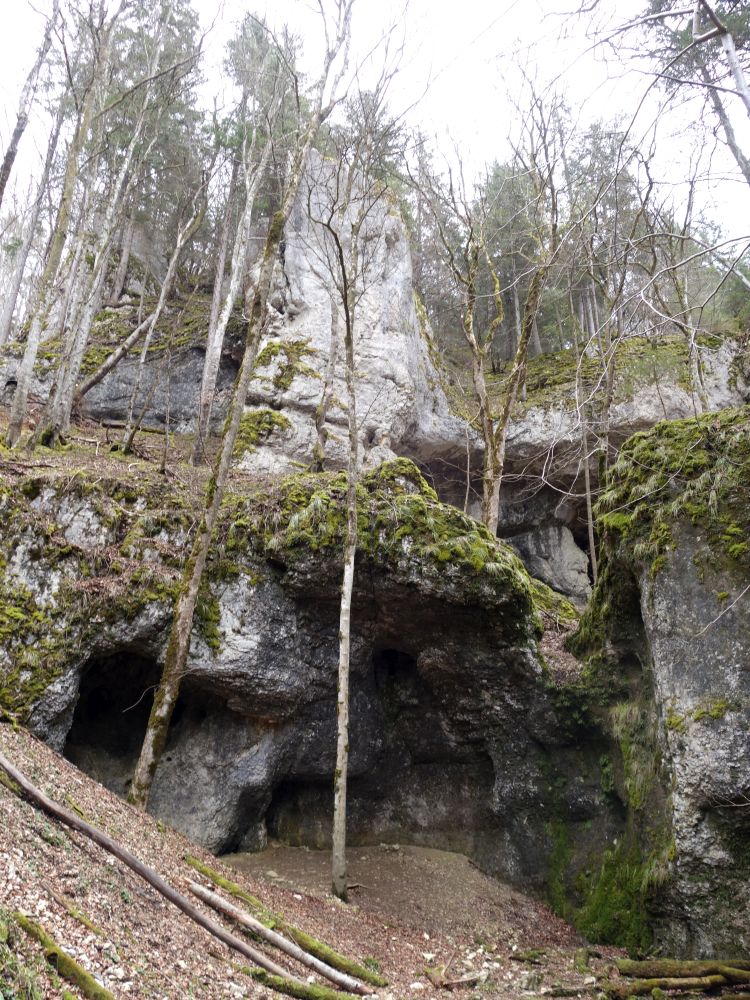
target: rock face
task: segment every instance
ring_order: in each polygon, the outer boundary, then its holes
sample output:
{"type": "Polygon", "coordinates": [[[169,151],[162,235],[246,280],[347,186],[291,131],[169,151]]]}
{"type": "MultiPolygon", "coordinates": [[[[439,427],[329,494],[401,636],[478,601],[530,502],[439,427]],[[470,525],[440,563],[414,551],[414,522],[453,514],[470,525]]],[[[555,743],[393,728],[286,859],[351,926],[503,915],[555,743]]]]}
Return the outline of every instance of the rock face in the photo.
{"type": "Polygon", "coordinates": [[[750,524],[746,494],[750,455],[749,442],[750,410],[743,408],[691,420],[665,423],[629,441],[613,470],[599,511],[606,549],[603,573],[591,608],[584,617],[584,633],[606,635],[612,673],[630,677],[630,700],[612,708],[613,733],[623,749],[625,796],[644,856],[649,855],[645,882],[658,940],[667,951],[696,957],[750,952],[750,904],[746,889],[750,875],[750,609],[746,598],[749,578],[748,543],[750,524]]]}
{"type": "Polygon", "coordinates": [[[750,952],[750,900],[746,891],[750,875],[750,628],[750,603],[741,599],[724,615],[720,614],[748,584],[734,573],[706,571],[701,577],[693,560],[706,544],[698,531],[682,530],[676,537],[676,547],[655,579],[642,579],[644,618],[652,658],[655,695],[661,710],[663,747],[672,782],[671,819],[674,848],[672,879],[658,908],[662,937],[674,953],[730,955],[733,951],[750,952]],[[729,595],[718,601],[717,594],[729,595]]]}
{"type": "MultiPolygon", "coordinates": [[[[296,207],[285,229],[283,250],[269,302],[269,324],[248,398],[249,408],[270,408],[285,415],[287,428],[260,441],[246,453],[241,465],[248,469],[275,473],[292,471],[311,464],[318,444],[317,419],[325,392],[332,398],[323,422],[325,468],[346,467],[347,420],[343,338],[343,310],[334,258],[322,227],[311,222],[308,201],[316,218],[326,217],[326,195],[333,178],[333,164],[315,154],[296,207]]],[[[355,278],[359,291],[354,316],[357,410],[363,454],[378,449],[370,464],[401,454],[428,466],[434,460],[454,461],[465,452],[465,424],[451,413],[436,366],[430,328],[413,292],[410,249],[404,225],[396,209],[385,198],[368,213],[360,250],[361,270],[355,278]]]]}
{"type": "MultiPolygon", "coordinates": [[[[469,519],[442,505],[409,462],[381,466],[367,476],[361,498],[365,528],[355,589],[352,676],[350,841],[395,840],[465,850],[488,870],[542,892],[550,882],[554,832],[564,822],[579,863],[619,833],[622,819],[603,794],[597,742],[582,746],[557,719],[557,699],[537,653],[538,603],[556,616],[570,612],[540,584],[532,587],[518,558],[469,519]]],[[[261,846],[269,833],[298,843],[327,843],[334,762],[339,569],[344,479],[308,476],[251,496],[235,497],[226,515],[197,618],[188,673],[153,791],[152,810],[216,852],[261,846]]],[[[18,528],[3,541],[10,556],[3,579],[7,620],[25,625],[3,644],[2,703],[28,715],[33,730],[110,787],[124,793],[141,739],[167,636],[183,532],[191,522],[190,506],[141,473],[132,482],[27,479],[5,494],[6,511],[18,528]]]]}

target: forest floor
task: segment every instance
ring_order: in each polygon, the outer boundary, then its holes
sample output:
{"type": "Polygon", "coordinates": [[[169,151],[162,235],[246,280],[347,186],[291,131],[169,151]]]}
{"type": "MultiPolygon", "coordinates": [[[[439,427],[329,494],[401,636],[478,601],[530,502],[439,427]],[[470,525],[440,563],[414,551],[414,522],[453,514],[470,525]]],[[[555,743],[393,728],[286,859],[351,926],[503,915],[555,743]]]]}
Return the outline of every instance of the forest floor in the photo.
{"type": "MultiPolygon", "coordinates": [[[[0,752],[50,797],[84,815],[86,820],[115,838],[187,897],[191,880],[206,883],[185,861],[185,855],[194,855],[259,898],[270,909],[355,960],[380,970],[390,985],[378,991],[381,1000],[432,995],[481,1000],[551,994],[562,985],[584,995],[594,992],[594,976],[608,971],[617,952],[602,948],[588,970],[575,969],[576,950],[581,944],[574,931],[539,902],[487,877],[462,855],[394,845],[350,849],[350,880],[358,883],[347,906],[327,892],[328,856],[323,852],[275,848],[258,855],[217,860],[162,823],[136,811],[23,730],[0,723],[0,752]],[[446,979],[475,973],[476,982],[448,992],[433,985],[424,970],[447,964],[446,979]]],[[[81,834],[68,829],[0,784],[0,931],[13,910],[29,915],[118,998],[230,998],[275,996],[240,971],[243,960],[176,909],[131,870],[81,834]]],[[[63,984],[44,960],[41,948],[12,923],[9,942],[0,942],[0,997],[60,997],[63,984]]],[[[308,972],[277,953],[276,960],[305,980],[308,972]]],[[[85,996],[75,986],[64,984],[71,997],[85,996]]]]}

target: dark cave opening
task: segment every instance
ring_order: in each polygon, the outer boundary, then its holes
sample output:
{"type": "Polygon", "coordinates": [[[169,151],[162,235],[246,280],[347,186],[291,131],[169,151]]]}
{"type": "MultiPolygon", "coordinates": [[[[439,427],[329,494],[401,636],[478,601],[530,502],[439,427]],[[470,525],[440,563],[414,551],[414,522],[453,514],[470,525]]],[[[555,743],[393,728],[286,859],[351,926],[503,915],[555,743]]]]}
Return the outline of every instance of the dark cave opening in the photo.
{"type": "Polygon", "coordinates": [[[417,666],[416,659],[410,654],[394,648],[382,648],[374,650],[372,659],[374,671],[376,689],[380,691],[391,685],[410,686],[417,678],[417,666]]]}
{"type": "MultiPolygon", "coordinates": [[[[64,756],[86,773],[118,795],[126,794],[143,739],[153,701],[153,693],[160,676],[160,666],[153,660],[127,650],[106,657],[91,660],[81,678],[78,699],[64,749],[64,756]]],[[[182,708],[178,701],[172,723],[177,721],[182,708]]]]}

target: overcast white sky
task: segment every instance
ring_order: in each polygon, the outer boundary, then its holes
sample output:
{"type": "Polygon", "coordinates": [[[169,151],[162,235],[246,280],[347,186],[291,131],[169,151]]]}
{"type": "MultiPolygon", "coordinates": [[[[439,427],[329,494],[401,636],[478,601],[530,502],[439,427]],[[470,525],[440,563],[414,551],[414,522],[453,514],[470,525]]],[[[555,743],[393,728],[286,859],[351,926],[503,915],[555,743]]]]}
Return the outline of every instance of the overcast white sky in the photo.
{"type": "MultiPolygon", "coordinates": [[[[585,121],[619,114],[627,120],[648,85],[649,79],[606,62],[601,49],[591,50],[585,24],[558,13],[575,7],[573,0],[437,0],[411,0],[405,11],[404,0],[357,0],[354,22],[354,61],[363,56],[388,25],[397,23],[396,35],[404,39],[403,67],[392,89],[391,104],[394,112],[414,105],[409,117],[447,149],[455,142],[475,168],[507,155],[506,139],[514,124],[514,110],[509,96],[520,92],[520,71],[523,66],[542,84],[552,81],[566,94],[570,108],[585,121]]],[[[303,59],[314,73],[321,36],[316,0],[194,0],[205,27],[215,22],[206,43],[206,103],[222,99],[221,63],[224,44],[247,9],[265,15],[270,24],[287,23],[303,40],[303,59]]],[[[14,0],[13,24],[8,17],[0,41],[0,142],[5,143],[13,121],[19,88],[33,59],[43,21],[39,12],[50,9],[52,0],[14,0]]],[[[698,203],[714,214],[718,212],[724,224],[745,232],[750,228],[750,193],[746,185],[731,182],[702,187],[698,203]]],[[[674,116],[666,132],[662,155],[673,162],[672,175],[676,179],[689,155],[694,111],[674,116]]],[[[597,18],[619,23],[642,8],[642,0],[599,0],[597,18]]],[[[649,118],[648,104],[638,119],[633,137],[647,133],[649,118]]],[[[31,163],[34,137],[30,130],[22,163],[31,163]]],[[[720,155],[716,165],[721,175],[729,164],[720,155]]]]}

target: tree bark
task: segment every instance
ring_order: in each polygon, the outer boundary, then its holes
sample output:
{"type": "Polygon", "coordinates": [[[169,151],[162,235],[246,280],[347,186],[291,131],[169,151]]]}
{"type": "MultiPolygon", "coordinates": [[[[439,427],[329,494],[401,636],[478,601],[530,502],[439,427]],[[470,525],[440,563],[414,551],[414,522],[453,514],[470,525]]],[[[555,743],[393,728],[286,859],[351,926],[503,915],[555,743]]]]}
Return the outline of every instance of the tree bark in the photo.
{"type": "MultiPolygon", "coordinates": [[[[156,768],[166,743],[169,725],[186,668],[194,611],[231,464],[233,452],[247,396],[265,316],[275,261],[285,226],[293,208],[312,145],[323,119],[333,107],[332,102],[324,109],[324,98],[334,60],[341,51],[348,53],[352,0],[345,0],[337,33],[326,54],[323,73],[319,81],[307,126],[301,138],[281,207],[272,219],[267,236],[261,269],[248,317],[244,355],[236,382],[220,448],[207,488],[204,513],[193,542],[191,553],[184,570],[160,682],[155,698],[128,797],[139,808],[146,809],[156,768]]],[[[333,94],[344,72],[341,67],[333,80],[333,94]]]]}
{"type": "Polygon", "coordinates": [[[355,979],[330,967],[304,950],[298,945],[279,934],[214,892],[206,889],[197,883],[190,883],[190,890],[201,900],[297,961],[321,975],[341,988],[357,994],[366,995],[371,991],[355,979]]]}
{"type": "Polygon", "coordinates": [[[337,746],[334,782],[334,801],[332,843],[332,886],[334,894],[343,900],[347,898],[346,847],[347,790],[348,781],[350,656],[351,638],[351,607],[358,536],[357,513],[358,458],[359,448],[356,409],[354,342],[354,295],[353,282],[357,274],[356,235],[347,277],[343,255],[341,261],[345,292],[344,301],[345,321],[344,325],[349,445],[347,480],[347,527],[344,554],[339,626],[339,657],[337,695],[337,746]]]}
{"type": "MultiPolygon", "coordinates": [[[[240,163],[239,158],[235,157],[233,162],[225,212],[219,246],[212,298],[203,374],[201,386],[193,449],[191,459],[194,466],[202,462],[205,452],[205,444],[208,436],[210,416],[220,361],[224,332],[219,339],[217,333],[224,285],[226,262],[235,204],[237,181],[240,163]]],[[[233,264],[230,280],[234,270],[233,264]]]]}
{"type": "Polygon", "coordinates": [[[18,253],[10,286],[4,298],[2,313],[0,317],[0,347],[10,339],[14,311],[22,283],[29,254],[35,237],[43,203],[47,192],[53,162],[59,139],[63,118],[63,108],[62,103],[57,112],[50,135],[44,165],[37,192],[27,224],[27,231],[18,253]]]}
{"type": "MultiPolygon", "coordinates": [[[[15,447],[18,443],[26,414],[28,395],[41,337],[54,297],[53,283],[57,273],[67,235],[80,158],[88,132],[93,112],[95,87],[91,83],[84,96],[75,132],[68,150],[61,199],[49,252],[39,284],[39,296],[36,310],[32,318],[23,358],[18,370],[16,390],[14,394],[6,438],[7,447],[15,447]]],[[[105,37],[100,68],[102,72],[101,62],[109,62],[110,32],[105,37]]]]}
{"type": "MultiPolygon", "coordinates": [[[[241,289],[248,251],[253,209],[258,188],[268,166],[273,148],[273,143],[269,137],[257,163],[254,159],[259,140],[259,131],[257,121],[253,129],[251,142],[243,147],[243,164],[245,188],[245,202],[243,212],[237,227],[232,255],[229,286],[218,318],[210,330],[206,347],[195,439],[191,460],[195,466],[203,461],[208,434],[224,338],[229,321],[241,289]]],[[[268,110],[269,120],[274,120],[282,101],[282,93],[278,90],[268,110]]],[[[221,286],[224,273],[216,276],[221,286]]]]}
{"type": "Polygon", "coordinates": [[[24,83],[21,94],[16,122],[11,138],[0,167],[0,206],[2,203],[5,191],[17,153],[20,141],[28,123],[31,108],[35,95],[40,71],[51,46],[53,28],[59,14],[59,0],[54,0],[52,11],[47,22],[42,42],[38,51],[36,60],[24,83]]]}

